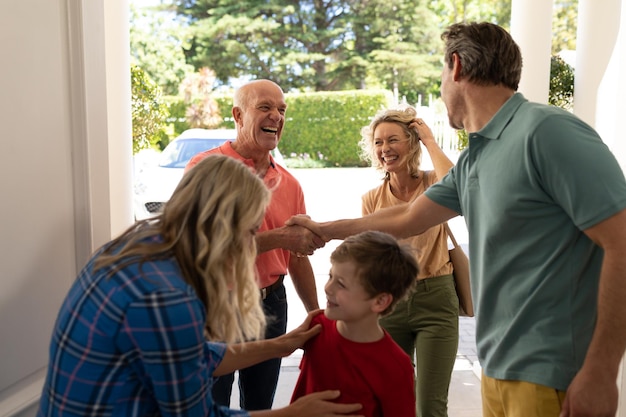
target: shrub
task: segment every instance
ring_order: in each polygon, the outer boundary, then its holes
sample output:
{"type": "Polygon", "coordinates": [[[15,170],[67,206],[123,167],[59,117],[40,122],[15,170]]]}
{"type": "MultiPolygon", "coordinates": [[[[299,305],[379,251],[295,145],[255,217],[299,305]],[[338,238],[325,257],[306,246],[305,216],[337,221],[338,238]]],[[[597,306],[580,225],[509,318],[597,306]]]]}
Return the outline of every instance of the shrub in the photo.
{"type": "Polygon", "coordinates": [[[160,133],[163,129],[168,112],[161,96],[161,89],[140,67],[133,65],[131,68],[131,105],[132,127],[133,155],[143,149],[154,148],[161,139],[160,133]]]}
{"type": "Polygon", "coordinates": [[[281,151],[286,158],[294,158],[318,160],[326,166],[367,166],[367,162],[360,160],[358,144],[360,137],[360,129],[370,123],[371,117],[383,107],[389,106],[391,102],[391,94],[385,90],[352,90],[350,91],[302,93],[286,94],[286,100],[288,105],[287,120],[280,146],[281,151]]]}
{"type": "Polygon", "coordinates": [[[556,55],[551,57],[550,76],[549,104],[560,107],[567,110],[572,110],[573,106],[574,86],[574,73],[572,67],[566,63],[563,59],[556,55]]]}

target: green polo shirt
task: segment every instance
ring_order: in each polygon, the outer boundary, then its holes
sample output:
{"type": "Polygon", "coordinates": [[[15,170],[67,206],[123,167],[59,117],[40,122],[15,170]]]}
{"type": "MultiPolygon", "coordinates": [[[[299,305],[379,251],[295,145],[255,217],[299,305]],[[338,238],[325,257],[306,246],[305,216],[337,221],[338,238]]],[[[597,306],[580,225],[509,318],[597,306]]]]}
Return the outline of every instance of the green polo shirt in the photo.
{"type": "Polygon", "coordinates": [[[494,378],[526,381],[566,390],[584,360],[596,319],[598,283],[603,253],[582,231],[610,217],[626,207],[626,182],[618,162],[594,130],[572,114],[556,107],[528,102],[521,94],[515,93],[481,131],[469,134],[469,146],[460,156],[457,164],[446,177],[426,191],[426,195],[437,203],[462,213],[468,226],[472,290],[475,306],[478,356],[485,374],[494,378]]]}

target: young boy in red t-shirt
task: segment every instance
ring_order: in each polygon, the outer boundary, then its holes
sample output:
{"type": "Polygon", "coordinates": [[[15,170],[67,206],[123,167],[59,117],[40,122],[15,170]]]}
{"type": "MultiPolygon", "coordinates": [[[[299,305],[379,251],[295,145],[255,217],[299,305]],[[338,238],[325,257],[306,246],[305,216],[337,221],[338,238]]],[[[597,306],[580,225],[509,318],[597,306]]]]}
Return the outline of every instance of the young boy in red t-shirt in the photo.
{"type": "Polygon", "coordinates": [[[324,313],[315,317],[311,325],[322,324],[322,332],[304,345],[304,354],[300,367],[301,372],[292,397],[292,402],[309,393],[331,389],[341,389],[341,397],[336,401],[344,403],[360,403],[364,407],[358,412],[366,417],[380,417],[387,416],[410,417],[415,416],[414,368],[409,357],[392,339],[377,322],[380,316],[390,313],[397,301],[404,296],[415,283],[418,273],[418,265],[410,247],[400,245],[392,236],[382,232],[370,231],[346,238],[332,254],[330,275],[325,290],[328,301],[324,313]]]}

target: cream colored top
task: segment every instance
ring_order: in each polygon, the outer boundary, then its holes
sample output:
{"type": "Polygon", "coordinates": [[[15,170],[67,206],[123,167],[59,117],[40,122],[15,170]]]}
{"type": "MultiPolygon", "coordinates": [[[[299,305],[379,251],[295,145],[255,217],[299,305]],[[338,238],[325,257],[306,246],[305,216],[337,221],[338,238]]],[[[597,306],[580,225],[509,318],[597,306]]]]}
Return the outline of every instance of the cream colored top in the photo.
{"type": "MultiPolygon", "coordinates": [[[[418,275],[418,279],[432,278],[438,276],[452,274],[453,270],[448,251],[447,236],[443,224],[433,227],[429,229],[422,234],[401,240],[411,245],[411,246],[416,253],[420,271],[418,275]]],[[[369,191],[362,196],[362,214],[366,215],[387,207],[408,203],[399,199],[393,195],[390,188],[389,181],[385,180],[380,186],[369,191]]],[[[437,181],[436,175],[434,171],[422,171],[422,179],[426,178],[426,188],[423,180],[418,186],[411,200],[412,201],[422,194],[428,186],[437,181]]]]}

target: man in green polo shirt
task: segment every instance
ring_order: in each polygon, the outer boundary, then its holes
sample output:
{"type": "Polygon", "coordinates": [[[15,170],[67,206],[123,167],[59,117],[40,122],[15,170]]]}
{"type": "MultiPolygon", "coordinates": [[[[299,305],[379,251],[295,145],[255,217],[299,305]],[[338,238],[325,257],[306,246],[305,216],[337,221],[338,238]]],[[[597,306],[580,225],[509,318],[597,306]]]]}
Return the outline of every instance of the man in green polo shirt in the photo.
{"type": "Polygon", "coordinates": [[[559,108],[528,102],[517,90],[522,68],[521,52],[509,34],[499,26],[487,23],[452,24],[442,35],[446,47],[441,92],[453,128],[467,130],[470,144],[447,175],[411,204],[383,210],[359,219],[343,220],[318,224],[302,216],[289,222],[307,226],[326,240],[345,237],[369,229],[385,231],[400,237],[412,236],[455,216],[463,215],[468,226],[472,289],[475,310],[478,355],[482,368],[483,416],[614,416],[618,404],[617,373],[626,345],[626,181],[619,164],[595,131],[575,116],[559,108]]]}

